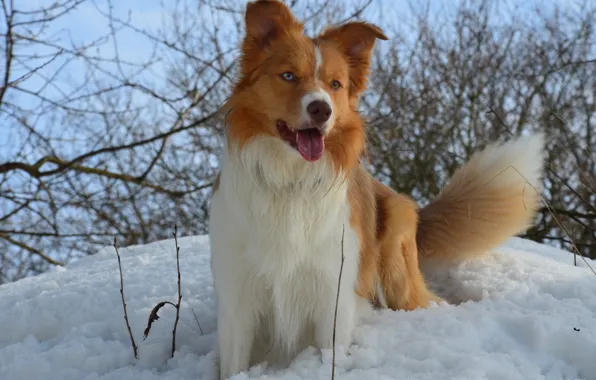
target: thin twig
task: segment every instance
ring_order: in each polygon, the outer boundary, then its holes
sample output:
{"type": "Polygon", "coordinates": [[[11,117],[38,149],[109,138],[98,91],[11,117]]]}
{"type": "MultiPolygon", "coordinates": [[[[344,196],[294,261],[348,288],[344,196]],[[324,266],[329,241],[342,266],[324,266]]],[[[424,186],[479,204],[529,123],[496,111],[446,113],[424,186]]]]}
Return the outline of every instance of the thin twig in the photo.
{"type": "Polygon", "coordinates": [[[177,275],[178,296],[176,304],[169,301],[163,301],[157,304],[152,310],[150,314],[148,319],[148,323],[144,333],[144,339],[146,339],[150,332],[153,322],[159,319],[158,313],[161,308],[166,305],[172,305],[176,310],[176,315],[172,333],[172,343],[171,356],[173,359],[176,345],[176,335],[177,327],[179,320],[179,315],[181,303],[182,294],[181,293],[181,280],[179,258],[180,247],[179,247],[177,239],[177,225],[175,225],[173,234],[175,243],[176,251],[177,275]]]}
{"type": "MultiPolygon", "coordinates": [[[[554,211],[545,198],[528,180],[522,173],[513,166],[509,166],[496,175],[495,178],[510,168],[516,171],[536,193],[540,198],[548,212],[559,227],[567,237],[571,246],[574,257],[574,266],[577,266],[577,255],[579,255],[591,271],[596,275],[596,272],[589,263],[584,255],[583,255],[572,237],[556,216],[554,211]]],[[[499,123],[509,135],[514,136],[508,125],[504,121],[493,108],[490,108],[489,112],[493,114],[499,123]]],[[[558,178],[561,179],[554,171],[547,166],[547,170],[552,173],[558,178]]],[[[576,193],[580,199],[584,200],[580,195],[576,193]]],[[[570,189],[575,192],[571,187],[570,189]]]]}
{"type": "Polygon", "coordinates": [[[66,265],[62,262],[52,258],[48,255],[43,253],[43,252],[36,248],[28,245],[20,241],[16,240],[12,238],[6,233],[0,232],[0,239],[3,239],[14,245],[19,247],[33,254],[37,255],[44,260],[49,263],[58,266],[62,266],[66,265]]]}
{"type": "Polygon", "coordinates": [[[124,313],[124,317],[130,338],[134,356],[135,359],[138,359],[137,347],[130,325],[127,313],[127,306],[125,300],[123,288],[124,288],[122,271],[121,260],[117,246],[117,240],[115,237],[113,245],[115,249],[118,261],[120,277],[120,290],[122,302],[124,313]]]}
{"type": "Polygon", "coordinates": [[[332,351],[332,372],[331,379],[334,380],[335,372],[335,364],[336,350],[335,346],[336,340],[336,328],[338,308],[339,299],[341,282],[342,275],[344,262],[345,258],[344,251],[344,243],[345,227],[345,223],[342,228],[341,249],[341,261],[340,268],[336,298],[333,327],[332,346],[333,344],[332,351]]]}
{"type": "Polygon", "coordinates": [[[512,169],[520,175],[525,181],[528,186],[534,190],[543,203],[546,208],[555,222],[567,237],[569,240],[574,256],[574,261],[576,264],[576,254],[580,256],[589,269],[596,275],[596,272],[578,248],[573,239],[571,235],[558,219],[547,201],[544,197],[528,179],[517,169],[513,166],[510,165],[504,169],[489,181],[490,182],[500,175],[504,173],[507,169],[512,169]]]}
{"type": "Polygon", "coordinates": [[[191,309],[197,324],[201,333],[201,336],[205,335],[204,334],[204,333],[200,324],[197,316],[194,310],[195,309],[191,309]]]}
{"type": "Polygon", "coordinates": [[[175,225],[173,234],[175,242],[176,250],[177,276],[178,294],[178,299],[176,305],[176,314],[175,321],[173,329],[172,346],[171,356],[173,359],[175,350],[176,342],[176,331],[179,319],[179,314],[182,295],[181,292],[181,281],[179,259],[179,254],[180,248],[178,244],[177,237],[177,225],[175,225]]]}

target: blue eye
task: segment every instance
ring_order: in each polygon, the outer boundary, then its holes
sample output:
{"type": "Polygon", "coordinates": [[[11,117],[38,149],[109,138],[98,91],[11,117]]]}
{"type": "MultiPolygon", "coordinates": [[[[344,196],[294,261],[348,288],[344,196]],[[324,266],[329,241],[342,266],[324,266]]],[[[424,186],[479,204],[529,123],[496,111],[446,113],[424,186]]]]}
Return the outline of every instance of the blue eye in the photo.
{"type": "Polygon", "coordinates": [[[282,78],[287,81],[291,81],[295,80],[295,77],[293,73],[291,72],[285,72],[281,74],[281,76],[282,78]]]}

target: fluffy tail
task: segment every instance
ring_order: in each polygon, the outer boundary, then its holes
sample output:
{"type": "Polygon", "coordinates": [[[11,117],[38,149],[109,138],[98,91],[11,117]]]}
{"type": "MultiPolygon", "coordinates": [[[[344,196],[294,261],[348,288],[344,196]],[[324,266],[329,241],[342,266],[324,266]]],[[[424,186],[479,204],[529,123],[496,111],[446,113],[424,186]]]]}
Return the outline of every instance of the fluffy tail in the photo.
{"type": "Polygon", "coordinates": [[[506,239],[524,231],[531,226],[541,200],[539,194],[544,162],[544,136],[540,133],[503,143],[497,143],[489,146],[471,157],[470,161],[458,170],[447,185],[433,202],[420,210],[417,243],[419,250],[419,259],[423,262],[428,259],[460,260],[481,254],[503,243],[506,239]]]}

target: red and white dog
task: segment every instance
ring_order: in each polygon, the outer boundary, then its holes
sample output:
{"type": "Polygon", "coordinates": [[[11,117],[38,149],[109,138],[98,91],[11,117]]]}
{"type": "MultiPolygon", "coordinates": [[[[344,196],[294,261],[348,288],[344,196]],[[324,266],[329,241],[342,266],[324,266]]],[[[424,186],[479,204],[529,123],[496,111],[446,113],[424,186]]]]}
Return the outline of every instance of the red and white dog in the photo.
{"type": "Polygon", "coordinates": [[[212,197],[210,231],[214,285],[218,303],[218,345],[221,380],[242,371],[272,354],[279,359],[290,358],[305,347],[332,348],[335,309],[342,254],[345,258],[341,279],[336,326],[336,343],[348,349],[357,320],[374,306],[411,310],[441,299],[428,290],[420,268],[437,260],[451,261],[480,255],[530,226],[540,199],[530,187],[525,192],[526,181],[538,188],[543,167],[543,138],[541,134],[487,147],[459,170],[435,201],[419,210],[415,202],[375,180],[361,163],[365,146],[365,125],[357,110],[358,99],[366,86],[372,50],[376,39],[388,39],[378,27],[357,21],[328,29],[314,39],[303,35],[303,26],[283,3],[275,0],[261,0],[246,5],[246,35],[242,44],[240,77],[227,104],[226,147],[212,197]]]}

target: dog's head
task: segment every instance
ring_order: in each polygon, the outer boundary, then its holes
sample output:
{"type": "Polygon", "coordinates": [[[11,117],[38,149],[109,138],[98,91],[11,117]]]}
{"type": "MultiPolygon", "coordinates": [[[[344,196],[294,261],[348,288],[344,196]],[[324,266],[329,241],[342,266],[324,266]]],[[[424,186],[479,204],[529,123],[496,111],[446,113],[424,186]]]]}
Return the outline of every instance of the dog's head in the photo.
{"type": "Polygon", "coordinates": [[[229,104],[238,111],[227,135],[240,147],[252,138],[261,135],[271,136],[282,140],[306,160],[313,162],[319,160],[326,151],[339,157],[333,157],[335,161],[341,160],[347,149],[353,155],[361,154],[364,144],[364,133],[362,123],[356,110],[358,99],[366,87],[371,55],[376,39],[387,39],[382,30],[375,26],[364,22],[352,22],[326,29],[322,34],[312,39],[303,34],[303,25],[282,2],[274,0],[260,0],[247,4],[245,18],[246,34],[243,42],[239,81],[229,104]]]}

